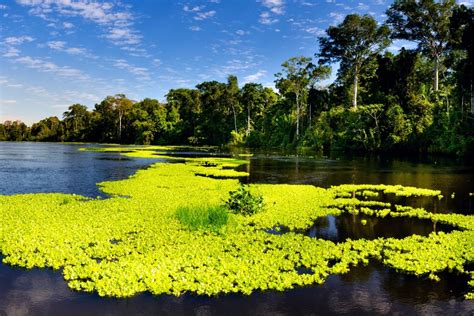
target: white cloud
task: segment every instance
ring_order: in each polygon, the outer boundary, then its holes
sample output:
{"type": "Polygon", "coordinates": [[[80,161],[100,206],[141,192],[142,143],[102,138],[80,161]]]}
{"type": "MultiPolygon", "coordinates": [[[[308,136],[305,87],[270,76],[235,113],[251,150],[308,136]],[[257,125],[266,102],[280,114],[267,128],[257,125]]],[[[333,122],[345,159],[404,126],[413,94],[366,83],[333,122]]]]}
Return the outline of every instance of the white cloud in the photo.
{"type": "Polygon", "coordinates": [[[361,2],[359,2],[357,6],[357,9],[361,11],[365,11],[369,10],[370,7],[366,4],[361,2]]]}
{"type": "Polygon", "coordinates": [[[19,56],[20,50],[16,48],[12,47],[6,47],[3,51],[2,57],[3,56],[8,58],[15,57],[19,56]]]}
{"type": "Polygon", "coordinates": [[[285,13],[284,8],[284,4],[285,4],[283,0],[262,0],[262,5],[270,10],[270,12],[275,13],[273,14],[281,15],[285,13]]]}
{"type": "Polygon", "coordinates": [[[200,28],[202,27],[196,26],[193,26],[189,27],[190,30],[195,32],[203,30],[200,28]]]}
{"type": "Polygon", "coordinates": [[[77,69],[67,66],[59,66],[51,62],[36,58],[33,58],[29,56],[20,57],[13,60],[18,63],[22,64],[29,68],[36,69],[42,72],[52,73],[56,75],[61,77],[65,77],[80,80],[88,80],[89,76],[85,75],[81,70],[77,69]]]}
{"type": "Polygon", "coordinates": [[[212,10],[210,11],[204,12],[200,12],[193,18],[196,20],[204,20],[214,16],[216,13],[216,11],[212,10]]]}
{"type": "Polygon", "coordinates": [[[250,75],[245,76],[244,79],[244,83],[254,82],[257,81],[263,77],[266,76],[267,72],[264,70],[259,70],[258,72],[250,75]]]}
{"type": "Polygon", "coordinates": [[[106,38],[115,44],[120,46],[121,45],[130,45],[139,44],[141,40],[141,35],[138,35],[137,32],[127,27],[113,27],[109,28],[108,32],[109,33],[104,36],[106,38]]]}
{"type": "Polygon", "coordinates": [[[26,42],[32,42],[34,39],[32,37],[28,36],[20,36],[18,37],[8,37],[4,39],[3,43],[6,45],[20,45],[26,42]]]}
{"type": "Polygon", "coordinates": [[[0,104],[5,105],[12,104],[16,104],[17,102],[17,100],[11,99],[0,99],[0,104]]]}
{"type": "Polygon", "coordinates": [[[235,33],[240,36],[246,35],[250,33],[247,31],[245,31],[240,29],[235,32],[235,33]]]}
{"type": "Polygon", "coordinates": [[[7,87],[14,88],[22,88],[23,86],[23,84],[7,84],[7,87]]]}
{"type": "Polygon", "coordinates": [[[205,7],[206,6],[200,5],[202,6],[196,6],[192,7],[188,5],[183,6],[183,11],[190,13],[194,15],[193,19],[199,21],[207,19],[212,17],[216,15],[216,11],[214,10],[204,11],[205,7]]]}
{"type": "Polygon", "coordinates": [[[305,29],[306,32],[314,35],[318,37],[325,36],[326,34],[325,30],[322,29],[317,27],[310,27],[305,29]]]}
{"type": "Polygon", "coordinates": [[[118,59],[114,62],[114,66],[120,69],[126,70],[127,71],[133,74],[142,80],[151,80],[150,75],[147,68],[141,67],[137,67],[129,64],[126,60],[122,59],[118,59]]]}
{"type": "Polygon", "coordinates": [[[20,53],[20,50],[14,46],[19,46],[25,43],[29,43],[35,40],[30,36],[19,36],[17,37],[8,37],[6,38],[0,43],[1,45],[2,56],[5,57],[9,58],[14,57],[18,57],[20,53]]]}
{"type": "Polygon", "coordinates": [[[260,0],[261,4],[268,10],[263,12],[262,12],[259,17],[259,23],[266,25],[270,25],[278,22],[280,20],[276,18],[275,19],[274,15],[283,15],[285,12],[285,6],[284,8],[285,2],[282,0],[260,0]]]}
{"type": "Polygon", "coordinates": [[[270,25],[278,22],[279,20],[275,18],[273,18],[269,12],[265,11],[260,14],[259,22],[262,24],[266,25],[270,25]]]}
{"type": "Polygon", "coordinates": [[[82,48],[72,47],[66,47],[67,43],[63,41],[48,41],[46,45],[50,48],[57,51],[64,52],[71,55],[78,55],[91,58],[97,58],[97,56],[95,56],[89,53],[86,49],[82,48]]]}
{"type": "Polygon", "coordinates": [[[333,24],[336,24],[342,22],[345,16],[344,14],[336,12],[330,12],[329,15],[333,20],[333,24]]]}
{"type": "Polygon", "coordinates": [[[402,48],[408,49],[409,50],[416,49],[417,45],[415,42],[412,42],[404,40],[396,40],[392,42],[392,44],[386,49],[389,51],[394,53],[398,53],[401,49],[402,48]]]}
{"type": "Polygon", "coordinates": [[[146,50],[146,49],[135,46],[122,46],[121,49],[128,52],[129,54],[129,55],[137,57],[151,57],[151,56],[146,50]]]}
{"type": "Polygon", "coordinates": [[[464,5],[468,7],[470,7],[474,6],[474,0],[460,0],[462,1],[458,1],[459,6],[460,5],[464,5]]]}
{"type": "MultiPolygon", "coordinates": [[[[17,0],[18,4],[31,7],[29,13],[49,21],[49,15],[56,13],[62,16],[73,17],[79,17],[93,22],[104,28],[105,34],[102,36],[118,46],[132,45],[136,45],[140,43],[142,38],[138,31],[132,28],[134,17],[125,7],[119,3],[100,2],[89,0],[79,0],[75,1],[67,0],[17,0]]],[[[63,22],[62,26],[66,29],[74,28],[74,24],[67,22],[63,22]]]]}

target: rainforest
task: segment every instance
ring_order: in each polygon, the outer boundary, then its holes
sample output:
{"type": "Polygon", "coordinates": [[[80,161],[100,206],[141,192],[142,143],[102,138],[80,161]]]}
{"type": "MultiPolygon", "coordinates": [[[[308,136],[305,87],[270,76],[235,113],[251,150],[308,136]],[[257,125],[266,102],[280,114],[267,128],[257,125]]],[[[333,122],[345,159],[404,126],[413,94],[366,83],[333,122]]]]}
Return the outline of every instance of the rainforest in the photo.
{"type": "Polygon", "coordinates": [[[386,22],[380,26],[371,15],[348,14],[339,25],[329,27],[324,36],[319,37],[319,51],[312,56],[295,56],[283,62],[280,70],[275,76],[274,89],[251,81],[240,86],[236,75],[229,75],[226,82],[212,81],[201,82],[193,88],[175,88],[168,91],[164,103],[149,97],[137,102],[121,94],[107,96],[90,111],[84,104],[71,104],[61,119],[55,116],[46,118],[29,126],[20,121],[10,120],[0,124],[0,140],[22,141],[95,142],[134,144],[235,145],[257,148],[305,148],[326,153],[336,150],[354,152],[375,152],[440,153],[456,155],[472,155],[474,148],[473,41],[473,9],[444,0],[441,5],[430,1],[414,5],[409,1],[397,1],[388,9],[386,22]],[[403,47],[396,53],[386,51],[391,42],[398,39],[417,43],[416,48],[410,49],[403,47]],[[331,65],[337,70],[334,82],[328,85],[321,84],[332,72],[331,65]]]}
{"type": "MultiPolygon", "coordinates": [[[[170,25],[148,25],[146,14],[132,18],[132,8],[153,5],[148,3],[77,1],[20,1],[0,7],[8,21],[22,21],[11,7],[47,22],[49,41],[40,44],[41,35],[0,38],[1,64],[13,76],[0,76],[0,225],[0,315],[133,315],[137,314],[196,315],[242,315],[387,314],[472,315],[474,311],[474,176],[473,9],[469,1],[391,0],[377,15],[361,2],[350,11],[342,1],[326,1],[326,6],[337,5],[345,14],[332,12],[319,19],[296,20],[299,16],[324,4],[307,1],[259,0],[258,26],[232,31],[213,20],[222,14],[220,1],[179,4],[182,23],[194,23],[185,29],[196,37],[206,33],[206,19],[232,40],[212,44],[212,50],[233,58],[222,71],[204,72],[186,80],[175,79],[201,62],[210,70],[209,56],[180,57],[173,50],[174,36],[181,36],[178,28],[159,41],[170,46],[145,45],[142,33],[169,30],[170,25]],[[266,34],[265,27],[287,39],[292,31],[318,21],[326,28],[308,27],[315,49],[287,45],[286,59],[277,59],[277,71],[268,72],[256,60],[263,56],[235,48],[250,42],[254,34],[266,34]],[[81,67],[60,66],[54,55],[36,59],[22,55],[32,41],[38,53],[46,49],[81,58],[81,67]],[[98,40],[108,45],[69,47],[77,35],[93,24],[101,30],[98,40]],[[59,78],[56,88],[45,79],[51,91],[25,82],[22,67],[59,78]],[[139,86],[131,78],[93,77],[111,66],[141,78],[139,86]],[[168,50],[187,68],[179,73],[154,56],[168,50]],[[62,84],[75,76],[81,92],[64,89],[62,84]],[[16,100],[4,97],[4,89],[22,89],[16,100]],[[38,115],[38,106],[46,96],[51,104],[38,115]],[[99,98],[90,91],[109,83],[99,98]],[[260,67],[259,73],[244,76],[242,71],[260,67]],[[139,62],[153,61],[149,68],[131,65],[139,62]],[[301,8],[290,18],[284,16],[296,7],[301,8]],[[238,54],[244,54],[248,61],[239,64],[238,54]],[[116,49],[119,55],[98,55],[116,49]],[[59,22],[64,15],[75,22],[59,22]],[[156,90],[165,88],[159,101],[156,90]],[[13,112],[13,104],[23,111],[13,112]],[[34,100],[29,93],[41,95],[34,100]]],[[[178,50],[192,53],[187,42],[181,41],[178,50]]],[[[21,30],[34,29],[36,21],[21,30]]]]}

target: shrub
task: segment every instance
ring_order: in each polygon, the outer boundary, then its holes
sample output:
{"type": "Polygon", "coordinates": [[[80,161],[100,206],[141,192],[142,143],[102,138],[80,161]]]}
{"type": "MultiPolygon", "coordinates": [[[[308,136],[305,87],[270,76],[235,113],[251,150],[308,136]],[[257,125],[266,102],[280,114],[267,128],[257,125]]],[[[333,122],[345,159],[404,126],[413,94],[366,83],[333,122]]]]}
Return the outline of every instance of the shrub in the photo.
{"type": "Polygon", "coordinates": [[[232,132],[231,130],[231,135],[229,143],[231,145],[240,145],[244,144],[244,140],[245,134],[244,132],[238,132],[233,130],[232,132]]]}
{"type": "Polygon", "coordinates": [[[200,229],[216,231],[220,229],[223,226],[227,224],[228,218],[228,213],[225,207],[221,206],[208,206],[189,206],[179,207],[176,211],[176,217],[180,222],[182,224],[191,230],[196,230],[200,229]]]}
{"type": "Polygon", "coordinates": [[[225,202],[230,211],[237,214],[241,214],[246,216],[255,214],[259,212],[263,209],[263,197],[260,195],[252,194],[248,185],[241,185],[238,189],[230,192],[230,198],[225,202]]]}

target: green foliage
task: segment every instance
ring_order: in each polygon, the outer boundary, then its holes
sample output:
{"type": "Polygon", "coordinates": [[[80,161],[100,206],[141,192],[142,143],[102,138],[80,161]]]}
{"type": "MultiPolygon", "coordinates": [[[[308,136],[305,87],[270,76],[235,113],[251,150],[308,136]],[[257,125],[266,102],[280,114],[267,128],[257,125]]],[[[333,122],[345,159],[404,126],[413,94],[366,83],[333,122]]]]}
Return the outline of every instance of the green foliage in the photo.
{"type": "Polygon", "coordinates": [[[256,193],[252,193],[250,187],[247,185],[240,185],[238,189],[229,193],[229,199],[225,202],[230,211],[237,214],[241,214],[245,216],[248,216],[256,214],[263,210],[264,206],[263,197],[256,193]]]}
{"type": "Polygon", "coordinates": [[[472,22],[474,10],[452,0],[436,1],[418,1],[396,0],[387,11],[387,24],[379,24],[369,15],[350,14],[338,25],[329,27],[319,40],[321,50],[315,54],[318,60],[302,56],[292,57],[282,63],[281,72],[276,74],[275,85],[279,93],[261,84],[249,82],[239,88],[237,76],[230,75],[225,82],[211,81],[201,82],[194,88],[170,89],[164,102],[147,98],[135,103],[122,94],[106,97],[89,111],[84,105],[72,104],[64,114],[62,119],[51,117],[42,120],[29,127],[18,121],[7,121],[0,125],[0,141],[68,141],[137,144],[243,145],[253,147],[282,147],[286,149],[309,147],[326,153],[332,150],[375,152],[434,152],[462,155],[474,154],[474,144],[472,80],[474,53],[472,22]],[[417,49],[401,49],[395,54],[384,49],[394,37],[419,43],[417,49]],[[318,83],[330,75],[330,64],[340,62],[336,81],[327,87],[318,87],[318,83]],[[348,111],[350,98],[354,109],[348,111]],[[439,76],[439,86],[432,80],[439,76]]]}
{"type": "Polygon", "coordinates": [[[231,131],[231,135],[229,143],[231,145],[240,145],[244,144],[244,139],[245,135],[243,132],[231,131]]]}
{"type": "Polygon", "coordinates": [[[182,224],[191,230],[196,230],[201,229],[208,230],[217,231],[223,226],[227,224],[229,215],[225,207],[221,206],[216,206],[197,205],[193,206],[189,206],[179,207],[176,211],[176,217],[180,222],[182,224]]]}

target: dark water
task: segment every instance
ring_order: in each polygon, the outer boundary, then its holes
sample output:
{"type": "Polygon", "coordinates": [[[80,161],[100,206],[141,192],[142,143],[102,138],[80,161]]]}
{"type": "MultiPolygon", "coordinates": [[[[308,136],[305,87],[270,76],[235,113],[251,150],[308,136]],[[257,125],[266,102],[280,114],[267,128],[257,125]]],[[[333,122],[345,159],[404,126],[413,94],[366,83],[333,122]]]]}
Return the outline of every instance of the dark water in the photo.
{"type": "MultiPolygon", "coordinates": [[[[324,315],[343,314],[358,315],[363,314],[410,315],[414,314],[433,315],[474,315],[474,302],[464,300],[463,296],[468,289],[465,277],[445,273],[437,282],[398,273],[375,262],[367,266],[354,267],[347,275],[331,275],[324,284],[278,292],[271,291],[255,293],[249,296],[231,295],[212,298],[189,295],[178,297],[162,296],[154,297],[146,293],[130,299],[103,299],[94,294],[71,292],[59,273],[46,269],[25,270],[0,264],[0,316],[7,315],[324,315]]],[[[431,199],[411,199],[397,198],[396,203],[426,206],[429,210],[441,212],[458,211],[472,214],[473,199],[467,194],[474,191],[474,167],[468,162],[444,160],[410,161],[378,158],[334,159],[289,158],[257,156],[251,159],[251,164],[247,167],[251,174],[245,181],[264,183],[297,183],[312,184],[326,187],[344,183],[373,183],[400,184],[439,189],[446,195],[455,192],[455,197],[438,201],[431,199]]],[[[8,194],[32,192],[64,192],[95,196],[100,195],[94,183],[106,180],[122,179],[157,160],[126,159],[114,153],[78,152],[79,145],[19,143],[0,143],[0,194],[8,194]]],[[[374,238],[380,235],[397,238],[415,233],[424,235],[434,230],[448,230],[451,228],[415,220],[396,219],[396,223],[386,219],[375,219],[362,216],[343,215],[319,221],[307,234],[337,241],[347,238],[374,238]],[[367,219],[367,223],[363,226],[360,219],[367,219]]],[[[191,152],[184,155],[195,155],[191,152]]]]}
{"type": "Polygon", "coordinates": [[[365,239],[372,240],[378,238],[402,238],[413,235],[426,236],[433,232],[444,232],[448,233],[454,230],[454,227],[439,223],[434,223],[430,220],[422,220],[414,218],[400,217],[371,217],[364,215],[353,215],[348,213],[337,216],[328,216],[317,220],[314,224],[305,234],[314,238],[320,238],[338,242],[344,241],[349,238],[353,240],[360,239],[365,239]]]}
{"type": "Polygon", "coordinates": [[[241,166],[240,170],[247,170],[251,175],[244,181],[252,183],[268,183],[275,184],[279,183],[308,184],[325,187],[343,184],[381,184],[410,186],[440,190],[445,197],[440,200],[436,198],[424,198],[388,197],[391,202],[418,207],[422,207],[433,212],[453,212],[467,214],[474,214],[474,196],[470,196],[469,193],[474,193],[474,161],[443,157],[418,157],[407,159],[403,159],[380,156],[372,157],[319,159],[304,157],[297,157],[269,156],[259,154],[252,158],[250,166],[241,166]]]}
{"type": "Polygon", "coordinates": [[[0,314],[15,315],[163,315],[336,315],[344,314],[349,315],[398,315],[472,315],[474,304],[458,299],[466,289],[467,279],[459,280],[456,276],[445,274],[439,283],[400,274],[374,263],[367,266],[354,267],[347,275],[331,275],[324,284],[280,292],[271,291],[255,293],[249,296],[231,295],[215,298],[187,295],[181,297],[165,296],[154,297],[148,294],[143,294],[131,299],[105,299],[93,294],[71,292],[58,273],[47,270],[35,269],[27,272],[20,269],[0,266],[0,314]]]}
{"type": "Polygon", "coordinates": [[[92,145],[57,144],[51,143],[22,143],[0,142],[0,194],[8,195],[22,193],[53,192],[74,193],[91,197],[104,196],[97,187],[96,182],[124,179],[135,173],[137,169],[145,167],[159,160],[151,159],[138,159],[121,156],[117,153],[107,153],[78,151],[79,148],[92,145]]]}

